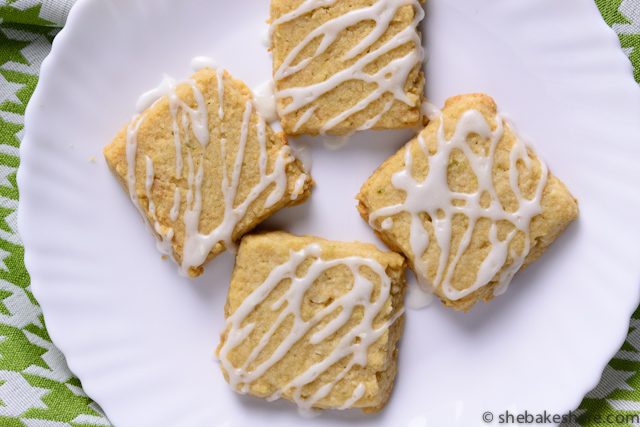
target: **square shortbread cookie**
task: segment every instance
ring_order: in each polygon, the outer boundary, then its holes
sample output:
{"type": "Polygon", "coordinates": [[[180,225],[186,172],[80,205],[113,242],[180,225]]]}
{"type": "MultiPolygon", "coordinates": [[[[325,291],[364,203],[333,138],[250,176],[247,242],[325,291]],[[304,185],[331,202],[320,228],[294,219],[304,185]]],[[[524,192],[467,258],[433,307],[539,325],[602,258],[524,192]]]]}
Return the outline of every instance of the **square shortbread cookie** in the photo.
{"type": "Polygon", "coordinates": [[[390,395],[397,369],[398,342],[402,332],[405,259],[398,254],[382,252],[371,244],[334,242],[314,237],[299,237],[281,232],[244,236],[240,246],[225,308],[227,325],[218,348],[218,353],[225,378],[236,391],[270,399],[282,398],[293,401],[302,409],[321,408],[345,409],[353,407],[373,412],[382,409],[390,395]]]}
{"type": "Polygon", "coordinates": [[[281,208],[302,202],[309,196],[312,182],[299,161],[293,158],[284,136],[273,131],[256,111],[251,91],[242,83],[223,71],[206,68],[197,72],[186,82],[178,84],[168,79],[148,99],[149,106],[120,131],[111,144],[103,149],[106,161],[133,201],[158,239],[161,251],[166,255],[172,255],[185,275],[196,276],[202,273],[204,263],[232,245],[244,234],[281,208]]]}
{"type": "Polygon", "coordinates": [[[468,310],[479,300],[487,301],[504,291],[515,273],[538,258],[578,214],[577,202],[561,181],[549,173],[544,163],[519,138],[510,123],[497,113],[497,108],[492,98],[482,93],[449,98],[441,112],[437,112],[430,123],[418,136],[380,166],[363,186],[358,196],[360,213],[389,247],[406,255],[423,288],[435,292],[446,305],[458,310],[468,310]]]}
{"type": "Polygon", "coordinates": [[[417,24],[425,17],[421,1],[391,0],[271,0],[271,39],[274,80],[279,114],[286,134],[348,134],[358,130],[373,129],[391,129],[421,126],[423,117],[421,111],[424,83],[422,67],[424,56],[417,24]]]}

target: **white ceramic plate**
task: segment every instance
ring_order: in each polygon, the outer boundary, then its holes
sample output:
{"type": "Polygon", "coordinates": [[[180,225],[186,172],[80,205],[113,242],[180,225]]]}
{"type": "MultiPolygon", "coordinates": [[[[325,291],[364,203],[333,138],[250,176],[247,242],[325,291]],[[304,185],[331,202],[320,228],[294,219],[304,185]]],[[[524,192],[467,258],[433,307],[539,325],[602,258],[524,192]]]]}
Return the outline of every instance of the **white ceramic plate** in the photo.
{"type": "MultiPolygon", "coordinates": [[[[269,1],[181,0],[79,0],[42,69],[41,82],[29,106],[19,179],[21,198],[19,221],[34,292],[43,307],[50,334],[87,390],[117,426],[252,426],[262,424],[323,426],[349,424],[463,426],[481,425],[483,411],[548,411],[559,414],[576,407],[624,339],[630,315],[638,303],[640,284],[640,233],[638,184],[640,180],[640,91],[613,32],[604,24],[592,0],[431,0],[424,26],[430,58],[427,68],[428,94],[437,105],[456,93],[483,91],[491,93],[581,202],[581,216],[538,263],[518,276],[507,294],[466,314],[454,313],[437,304],[425,310],[408,312],[395,391],[385,411],[373,417],[354,412],[332,413],[302,421],[292,406],[283,402],[270,404],[231,392],[212,357],[223,323],[223,304],[234,257],[227,253],[208,265],[206,274],[194,282],[179,277],[172,262],[162,261],[141,219],[106,167],[100,150],[133,113],[136,97],[160,81],[163,72],[185,79],[192,56],[209,55],[252,86],[262,82],[270,76],[270,59],[262,44],[269,1]]],[[[360,134],[341,152],[328,151],[315,140],[313,174],[318,184],[310,203],[279,213],[268,225],[343,240],[377,241],[355,210],[354,195],[371,172],[410,137],[410,131],[360,134]]]]}

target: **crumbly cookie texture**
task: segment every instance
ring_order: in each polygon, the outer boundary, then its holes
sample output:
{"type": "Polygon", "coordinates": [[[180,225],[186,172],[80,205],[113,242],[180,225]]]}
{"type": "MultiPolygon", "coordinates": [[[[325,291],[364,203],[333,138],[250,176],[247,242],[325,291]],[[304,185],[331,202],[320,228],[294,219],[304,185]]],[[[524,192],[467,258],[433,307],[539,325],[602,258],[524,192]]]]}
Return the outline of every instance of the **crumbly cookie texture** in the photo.
{"type": "Polygon", "coordinates": [[[357,197],[359,212],[389,247],[406,255],[423,288],[432,291],[448,306],[466,312],[479,300],[488,301],[505,290],[515,272],[535,261],[578,215],[577,202],[560,180],[547,171],[546,166],[518,136],[508,121],[498,114],[495,101],[484,93],[451,97],[422,132],[397,153],[382,164],[364,184],[357,197]]]}
{"type": "Polygon", "coordinates": [[[222,71],[205,68],[195,73],[188,81],[179,84],[166,80],[158,90],[158,99],[122,129],[104,151],[107,163],[145,219],[158,240],[159,250],[173,257],[185,275],[196,276],[203,272],[203,264],[232,245],[243,235],[281,208],[303,202],[310,194],[312,181],[300,162],[293,158],[284,136],[273,131],[256,111],[252,94],[245,84],[222,71]]]}
{"type": "Polygon", "coordinates": [[[421,126],[423,118],[421,111],[424,85],[423,63],[424,55],[417,26],[424,16],[422,0],[271,0],[271,40],[274,80],[279,113],[283,129],[288,134],[348,134],[358,130],[373,129],[391,129],[421,126]]]}
{"type": "Polygon", "coordinates": [[[236,391],[270,399],[283,398],[295,402],[301,410],[359,408],[367,412],[377,412],[388,402],[397,370],[398,342],[402,333],[405,259],[400,255],[381,251],[371,244],[335,242],[313,237],[300,237],[281,232],[244,236],[240,245],[225,308],[227,326],[221,337],[218,353],[224,377],[236,391]]]}

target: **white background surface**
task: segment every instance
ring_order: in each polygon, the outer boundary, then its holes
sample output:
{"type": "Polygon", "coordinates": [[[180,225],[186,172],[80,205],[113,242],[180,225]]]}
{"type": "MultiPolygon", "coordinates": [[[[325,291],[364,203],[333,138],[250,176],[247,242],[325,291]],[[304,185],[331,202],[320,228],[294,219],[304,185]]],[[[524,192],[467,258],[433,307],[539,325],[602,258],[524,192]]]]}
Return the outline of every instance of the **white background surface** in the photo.
{"type": "MultiPolygon", "coordinates": [[[[165,72],[178,78],[188,77],[191,57],[208,54],[252,87],[270,77],[270,59],[262,44],[269,2],[206,0],[80,0],[43,67],[40,84],[29,106],[19,179],[21,195],[19,222],[34,292],[43,308],[50,334],[91,396],[101,405],[116,426],[312,425],[480,426],[483,411],[546,411],[562,413],[576,407],[624,339],[630,314],[637,305],[640,281],[639,168],[640,90],[632,78],[630,64],[591,0],[487,0],[430,0],[424,30],[430,58],[427,67],[427,94],[437,106],[453,94],[482,91],[490,93],[580,201],[581,216],[538,263],[518,275],[507,294],[466,314],[451,312],[436,304],[425,310],[408,312],[395,391],[386,410],[372,417],[355,412],[333,413],[302,421],[290,403],[268,403],[232,393],[212,359],[223,324],[223,305],[234,257],[227,253],[207,265],[207,273],[193,282],[178,276],[175,265],[162,259],[136,211],[105,165],[100,152],[133,113],[137,96],[158,83],[165,72]]],[[[412,135],[410,131],[360,134],[338,153],[326,150],[318,140],[306,140],[313,145],[313,177],[318,183],[310,203],[281,212],[267,225],[342,240],[360,240],[380,243],[356,212],[354,196],[370,173],[412,135]]]]}

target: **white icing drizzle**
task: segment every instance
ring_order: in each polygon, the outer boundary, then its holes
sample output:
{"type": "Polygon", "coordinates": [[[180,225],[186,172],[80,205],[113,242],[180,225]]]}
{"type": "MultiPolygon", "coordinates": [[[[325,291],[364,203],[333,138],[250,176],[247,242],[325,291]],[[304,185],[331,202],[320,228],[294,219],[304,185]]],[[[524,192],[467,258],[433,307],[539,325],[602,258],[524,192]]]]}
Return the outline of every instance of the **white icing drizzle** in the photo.
{"type": "Polygon", "coordinates": [[[414,310],[418,310],[424,308],[428,306],[432,303],[434,298],[433,293],[423,290],[416,282],[409,281],[407,287],[407,291],[405,299],[405,306],[410,309],[414,310]]]}
{"type": "Polygon", "coordinates": [[[389,230],[392,228],[394,223],[392,218],[390,217],[385,219],[384,219],[381,224],[381,228],[384,230],[389,230]]]}
{"type": "Polygon", "coordinates": [[[135,169],[137,149],[137,133],[143,121],[141,115],[135,115],[127,127],[126,134],[126,156],[128,165],[127,174],[127,179],[129,195],[133,203],[139,211],[140,207],[136,190],[136,176],[135,169]]]}
{"type": "MultiPolygon", "coordinates": [[[[175,178],[182,179],[185,150],[187,163],[187,186],[184,214],[184,243],[180,273],[187,275],[190,269],[202,265],[215,245],[221,242],[229,249],[234,250],[233,232],[237,224],[245,215],[249,207],[269,188],[273,187],[264,204],[265,208],[271,207],[283,198],[287,188],[286,166],[293,161],[289,147],[285,146],[280,149],[271,172],[267,171],[268,157],[267,153],[265,121],[261,115],[257,114],[256,130],[260,147],[259,166],[260,179],[245,198],[236,205],[241,173],[253,109],[253,100],[247,100],[240,130],[240,140],[230,174],[226,162],[222,160],[222,189],[224,200],[224,214],[221,223],[209,233],[200,233],[199,226],[202,209],[202,187],[204,176],[204,156],[210,141],[211,132],[208,113],[208,103],[193,79],[186,82],[191,88],[195,104],[192,108],[177,95],[175,81],[166,75],[159,87],[144,94],[138,102],[138,108],[146,109],[163,98],[167,98],[172,121],[171,125],[176,153],[175,178]],[[186,148],[193,134],[201,148],[196,167],[192,151],[186,148]]],[[[127,180],[130,197],[136,207],[143,213],[137,197],[135,171],[137,152],[137,135],[144,118],[144,114],[137,114],[129,124],[126,137],[127,180]]],[[[160,238],[158,246],[163,254],[172,255],[173,227],[164,231],[156,216],[156,207],[152,199],[152,190],[154,178],[153,161],[149,156],[145,156],[146,166],[145,190],[150,218],[154,221],[153,228],[160,238]]],[[[224,134],[223,123],[224,115],[224,70],[217,69],[218,112],[220,135],[224,134]]],[[[169,216],[172,223],[178,220],[182,202],[181,189],[176,187],[169,216]]],[[[219,158],[227,159],[227,140],[221,137],[219,158]]],[[[203,63],[201,59],[195,58],[194,63],[203,63]]]]}
{"type": "MultiPolygon", "coordinates": [[[[331,352],[322,360],[315,363],[299,374],[280,390],[270,396],[269,400],[279,399],[284,392],[292,392],[291,398],[304,413],[310,411],[317,402],[329,395],[336,384],[344,378],[354,366],[366,366],[369,346],[375,343],[404,311],[400,309],[387,321],[378,327],[374,327],[374,320],[382,311],[391,294],[391,284],[383,266],[373,259],[354,256],[329,260],[322,259],[320,245],[312,244],[298,251],[291,251],[289,260],[273,269],[263,283],[250,294],[227,320],[227,337],[219,351],[219,359],[232,387],[240,393],[247,393],[251,384],[263,375],[289,352],[291,348],[328,316],[341,308],[337,316],[308,337],[310,344],[318,344],[331,336],[350,321],[354,309],[359,306],[363,308],[363,317],[361,321],[341,337],[331,352]],[[301,309],[305,294],[322,273],[337,266],[347,266],[355,279],[350,290],[316,313],[313,317],[306,321],[302,318],[301,309]],[[247,318],[270,294],[284,280],[291,280],[290,285],[283,295],[269,307],[278,313],[277,318],[261,338],[241,366],[234,366],[229,359],[229,353],[244,342],[256,327],[255,323],[244,324],[247,318]],[[347,366],[330,381],[324,384],[312,395],[306,398],[301,395],[304,386],[312,383],[338,361],[350,356],[347,366]],[[280,326],[293,316],[293,326],[268,358],[255,366],[252,366],[280,326]],[[364,266],[372,271],[380,278],[380,289],[373,301],[375,285],[360,272],[364,266]],[[303,277],[297,275],[298,267],[308,258],[314,258],[303,277]]],[[[352,407],[364,394],[363,384],[358,384],[352,396],[341,409],[352,407]]]]}
{"type": "MultiPolygon", "coordinates": [[[[424,52],[416,27],[424,17],[424,10],[418,0],[378,0],[373,5],[353,10],[326,22],[314,29],[297,45],[292,49],[274,74],[274,80],[277,82],[302,70],[332,45],[342,31],[363,21],[374,21],[375,27],[362,40],[341,58],[342,61],[348,61],[366,52],[367,53],[346,68],[338,72],[321,82],[302,87],[285,88],[276,92],[277,99],[290,99],[289,103],[280,111],[281,115],[287,115],[308,106],[322,96],[347,81],[358,80],[376,85],[376,89],[351,107],[328,119],[321,129],[321,133],[327,132],[351,116],[363,110],[387,93],[393,94],[393,98],[376,117],[364,123],[358,130],[373,128],[391,107],[395,99],[410,106],[415,106],[415,101],[409,98],[403,88],[411,71],[424,60],[424,52]],[[415,16],[411,24],[371,51],[367,52],[386,31],[400,8],[408,5],[414,6],[415,16]],[[394,59],[374,74],[365,73],[367,66],[385,54],[412,41],[416,48],[401,58],[394,59]],[[311,56],[295,62],[302,51],[313,41],[320,39],[319,45],[311,56]]],[[[317,9],[333,5],[336,0],[305,0],[294,10],[273,21],[270,28],[271,34],[277,26],[293,20],[317,9]]],[[[294,131],[299,130],[312,116],[316,109],[312,106],[306,109],[294,127],[294,131]]]]}
{"type": "Polygon", "coordinates": [[[192,59],[191,64],[192,71],[198,71],[204,68],[208,68],[217,69],[218,67],[217,63],[213,58],[205,56],[197,56],[192,59]]]}
{"type": "Polygon", "coordinates": [[[172,207],[170,211],[170,218],[173,223],[177,220],[179,214],[181,202],[181,195],[180,190],[177,186],[174,191],[174,199],[172,207]]]}
{"type": "Polygon", "coordinates": [[[309,177],[305,174],[301,174],[297,179],[295,182],[293,191],[291,197],[292,200],[297,200],[297,199],[301,193],[308,178],[309,177]]]}
{"type": "Polygon", "coordinates": [[[422,114],[430,120],[433,120],[437,118],[439,114],[440,110],[435,105],[430,102],[425,100],[422,104],[421,107],[422,114]]]}
{"type": "Polygon", "coordinates": [[[325,148],[332,151],[336,151],[344,147],[350,140],[351,134],[347,135],[336,136],[332,135],[323,137],[323,143],[325,148]]]}
{"type": "Polygon", "coordinates": [[[341,406],[337,409],[341,410],[345,410],[350,408],[359,400],[363,397],[366,391],[366,387],[363,383],[359,383],[353,392],[351,397],[341,406]]]}
{"type": "Polygon", "coordinates": [[[304,0],[298,7],[298,8],[288,13],[283,15],[272,22],[269,31],[269,39],[271,39],[275,27],[279,25],[293,20],[316,9],[333,5],[337,0],[304,0]]]}
{"type": "Polygon", "coordinates": [[[390,217],[405,212],[411,216],[410,233],[410,245],[414,258],[414,267],[421,286],[426,290],[432,291],[438,287],[449,300],[458,300],[495,280],[499,282],[494,292],[497,296],[505,291],[513,276],[521,267],[530,249],[529,227],[532,219],[542,212],[541,203],[542,194],[547,182],[548,172],[546,165],[540,159],[541,176],[532,199],[524,198],[518,184],[519,174],[516,163],[521,160],[527,168],[531,168],[533,161],[527,150],[527,146],[516,136],[510,155],[509,184],[519,204],[516,211],[506,211],[500,202],[493,181],[493,168],[496,147],[503,137],[505,124],[513,129],[500,113],[496,115],[496,129],[492,130],[489,124],[478,110],[468,110],[462,115],[450,140],[445,139],[444,119],[440,111],[436,114],[440,121],[437,133],[437,152],[430,154],[422,135],[418,136],[419,150],[428,158],[429,172],[422,182],[412,176],[413,157],[410,143],[405,147],[404,168],[392,176],[392,185],[406,194],[404,202],[379,209],[370,215],[369,220],[372,227],[379,228],[377,224],[380,217],[390,217]],[[470,244],[474,227],[480,218],[488,218],[491,222],[489,238],[492,248],[481,264],[474,283],[464,290],[456,290],[451,282],[455,268],[470,244]],[[447,177],[450,154],[457,149],[464,153],[477,179],[478,185],[477,191],[470,193],[453,192],[448,185],[447,177]],[[427,277],[428,265],[423,256],[430,244],[429,235],[421,218],[422,213],[427,213],[430,217],[440,254],[435,280],[431,282],[427,277]],[[455,214],[464,214],[468,220],[468,225],[451,262],[452,219],[455,214]],[[472,132],[490,140],[488,155],[476,154],[465,140],[472,132]],[[497,237],[499,221],[507,221],[515,227],[502,241],[497,237]],[[524,248],[519,254],[510,245],[518,230],[524,234],[524,248]],[[488,207],[482,207],[480,200],[485,193],[491,197],[488,207]],[[507,262],[510,255],[511,261],[500,275],[495,277],[507,262]]]}
{"type": "Polygon", "coordinates": [[[151,192],[155,176],[154,171],[152,159],[147,155],[145,155],[146,165],[145,193],[147,197],[148,203],[149,204],[148,208],[151,216],[154,217],[156,216],[156,212],[155,205],[151,197],[151,192]]]}
{"type": "MultiPolygon", "coordinates": [[[[223,109],[224,103],[224,69],[218,68],[216,72],[218,95],[219,108],[218,109],[218,116],[221,121],[224,117],[224,107],[223,109]]],[[[222,122],[220,126],[223,126],[222,122]]]]}
{"type": "Polygon", "coordinates": [[[165,96],[171,91],[174,84],[174,80],[165,74],[160,84],[156,87],[142,94],[138,99],[136,103],[136,111],[140,113],[152,106],[156,101],[165,96]]]}
{"type": "Polygon", "coordinates": [[[148,202],[148,206],[150,217],[154,221],[153,228],[154,230],[160,238],[157,242],[157,249],[164,255],[172,255],[172,242],[174,234],[173,228],[169,228],[165,233],[157,218],[155,204],[151,196],[153,184],[155,177],[152,159],[148,156],[145,155],[146,165],[145,191],[148,202]]]}
{"type": "Polygon", "coordinates": [[[310,173],[312,170],[313,162],[313,158],[309,142],[300,139],[290,138],[289,141],[289,145],[295,157],[302,163],[304,170],[310,173]]]}
{"type": "Polygon", "coordinates": [[[393,100],[391,100],[386,103],[381,111],[375,116],[367,121],[356,130],[365,130],[373,128],[381,119],[391,108],[393,105],[393,100]]]}
{"type": "MultiPolygon", "coordinates": [[[[146,217],[142,215],[146,225],[156,233],[159,238],[156,243],[158,250],[164,255],[172,255],[172,247],[171,243],[174,235],[174,229],[169,227],[165,232],[157,219],[156,208],[151,195],[153,184],[155,177],[152,159],[145,155],[145,164],[146,168],[145,183],[145,195],[147,200],[150,219],[154,222],[152,226],[146,217]]],[[[135,192],[135,174],[133,174],[133,180],[128,182],[133,185],[129,187],[130,195],[135,192]]],[[[134,204],[142,214],[142,212],[136,196],[134,204]]],[[[135,130],[139,126],[142,119],[138,119],[136,123],[135,130]]],[[[137,141],[134,145],[133,141],[131,147],[137,146],[137,141]]],[[[135,153],[132,149],[133,157],[135,153]]],[[[132,158],[135,162],[135,157],[132,158]]],[[[135,139],[134,135],[131,136],[135,139]]]]}
{"type": "Polygon", "coordinates": [[[312,117],[315,112],[317,108],[317,106],[312,106],[305,111],[298,120],[294,126],[294,132],[296,132],[312,117]]]}
{"type": "Polygon", "coordinates": [[[268,123],[272,123],[278,120],[275,95],[274,92],[274,85],[273,80],[269,80],[254,88],[254,94],[255,106],[258,111],[268,123]]]}
{"type": "Polygon", "coordinates": [[[267,30],[262,33],[261,38],[261,42],[263,46],[269,50],[271,49],[271,34],[268,28],[267,30]]]}
{"type": "Polygon", "coordinates": [[[143,121],[143,116],[137,114],[129,124],[126,131],[126,157],[128,166],[127,175],[127,182],[129,195],[132,202],[141,214],[145,223],[159,238],[157,242],[157,247],[160,252],[165,255],[171,254],[171,242],[173,238],[174,232],[171,228],[164,233],[156,218],[155,207],[150,195],[153,181],[153,167],[150,168],[150,160],[147,156],[146,161],[145,194],[148,201],[148,207],[151,219],[154,221],[153,227],[149,222],[140,205],[136,188],[136,181],[135,168],[137,153],[137,133],[143,121]]]}

